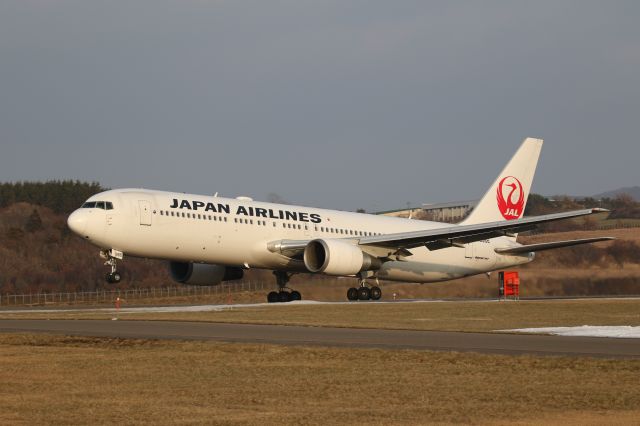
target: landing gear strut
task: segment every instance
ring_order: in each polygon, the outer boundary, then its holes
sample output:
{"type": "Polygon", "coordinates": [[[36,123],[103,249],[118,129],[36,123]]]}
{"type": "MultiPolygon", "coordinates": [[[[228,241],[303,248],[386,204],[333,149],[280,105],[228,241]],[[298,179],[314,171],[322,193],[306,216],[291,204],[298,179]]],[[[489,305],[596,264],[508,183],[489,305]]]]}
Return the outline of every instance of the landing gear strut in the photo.
{"type": "Polygon", "coordinates": [[[369,287],[364,277],[360,274],[359,279],[360,285],[357,289],[353,287],[348,289],[347,293],[347,297],[349,301],[354,301],[359,300],[363,301],[370,300],[379,300],[382,295],[381,289],[377,286],[369,287]]]}
{"type": "Polygon", "coordinates": [[[278,287],[278,291],[273,291],[268,294],[267,299],[268,303],[281,303],[293,301],[298,301],[302,299],[301,293],[295,290],[290,289],[286,286],[293,274],[282,271],[273,271],[273,273],[276,278],[278,287]]]}
{"type": "Polygon", "coordinates": [[[111,267],[111,272],[106,274],[106,281],[111,284],[116,284],[120,282],[122,278],[121,274],[117,270],[117,259],[122,259],[122,253],[114,250],[105,250],[100,252],[100,256],[106,260],[104,264],[111,267]]]}

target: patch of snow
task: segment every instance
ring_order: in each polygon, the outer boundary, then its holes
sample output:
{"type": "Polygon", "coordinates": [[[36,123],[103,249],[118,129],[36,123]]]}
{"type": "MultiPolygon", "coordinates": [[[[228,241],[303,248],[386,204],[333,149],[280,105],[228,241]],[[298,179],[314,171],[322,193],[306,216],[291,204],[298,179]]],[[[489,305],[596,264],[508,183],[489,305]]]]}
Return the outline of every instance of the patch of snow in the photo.
{"type": "MultiPolygon", "coordinates": [[[[161,313],[184,312],[205,312],[220,311],[241,308],[248,308],[267,307],[274,308],[301,305],[360,305],[364,302],[328,302],[308,300],[301,301],[293,301],[285,303],[269,303],[235,304],[197,305],[151,306],[123,307],[119,309],[119,313],[161,313]]],[[[40,309],[36,308],[32,309],[28,309],[16,310],[0,310],[1,314],[32,313],[71,313],[90,312],[94,313],[109,312],[116,312],[116,308],[73,308],[51,309],[40,309]]],[[[365,302],[377,305],[403,302],[420,303],[435,303],[446,302],[442,300],[408,300],[406,301],[387,301],[365,302]]]]}
{"type": "Polygon", "coordinates": [[[549,334],[563,336],[599,337],[618,338],[640,338],[640,326],[594,326],[585,325],[573,327],[555,327],[533,328],[529,328],[505,330],[497,330],[504,332],[517,332],[526,333],[549,334]]]}

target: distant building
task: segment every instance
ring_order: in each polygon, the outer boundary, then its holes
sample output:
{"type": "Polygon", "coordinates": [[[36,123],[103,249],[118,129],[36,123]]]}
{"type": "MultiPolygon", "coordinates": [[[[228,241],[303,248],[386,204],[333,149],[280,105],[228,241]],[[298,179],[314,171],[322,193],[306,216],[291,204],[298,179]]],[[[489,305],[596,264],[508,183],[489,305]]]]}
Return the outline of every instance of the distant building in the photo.
{"type": "Polygon", "coordinates": [[[422,211],[425,216],[424,220],[431,220],[441,222],[453,223],[462,221],[471,211],[477,204],[478,200],[471,200],[469,201],[460,201],[443,203],[429,204],[423,204],[422,211]]]}
{"type": "Polygon", "coordinates": [[[469,201],[459,201],[443,203],[429,204],[424,204],[420,207],[410,207],[402,209],[379,212],[376,214],[399,217],[410,217],[416,219],[427,220],[441,222],[454,223],[462,221],[471,211],[476,205],[478,200],[473,200],[469,201]]]}

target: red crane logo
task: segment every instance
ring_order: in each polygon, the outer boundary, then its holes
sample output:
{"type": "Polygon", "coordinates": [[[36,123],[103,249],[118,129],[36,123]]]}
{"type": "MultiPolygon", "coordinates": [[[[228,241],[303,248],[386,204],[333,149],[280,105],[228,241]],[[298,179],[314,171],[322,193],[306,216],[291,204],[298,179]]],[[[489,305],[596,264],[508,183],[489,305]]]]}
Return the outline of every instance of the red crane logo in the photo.
{"type": "Polygon", "coordinates": [[[524,209],[524,200],[525,196],[523,187],[520,181],[516,178],[512,176],[505,177],[499,182],[497,190],[497,205],[503,217],[507,220],[512,220],[520,218],[524,209]]]}

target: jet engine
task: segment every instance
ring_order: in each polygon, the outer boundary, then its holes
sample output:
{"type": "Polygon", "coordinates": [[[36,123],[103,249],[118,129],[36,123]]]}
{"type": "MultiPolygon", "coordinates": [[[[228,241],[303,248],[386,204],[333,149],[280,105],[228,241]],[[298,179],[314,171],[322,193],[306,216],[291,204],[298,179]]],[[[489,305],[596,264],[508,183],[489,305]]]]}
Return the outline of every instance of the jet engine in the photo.
{"type": "Polygon", "coordinates": [[[305,248],[304,253],[304,262],[307,269],[311,272],[316,273],[318,272],[330,275],[353,275],[365,270],[375,270],[380,268],[381,264],[379,259],[364,252],[357,246],[344,241],[332,239],[317,239],[309,242],[305,248]]]}
{"type": "Polygon", "coordinates": [[[190,285],[213,286],[217,285],[224,281],[240,279],[243,277],[243,271],[241,268],[218,265],[187,262],[170,262],[170,271],[172,279],[177,282],[190,285]]]}

